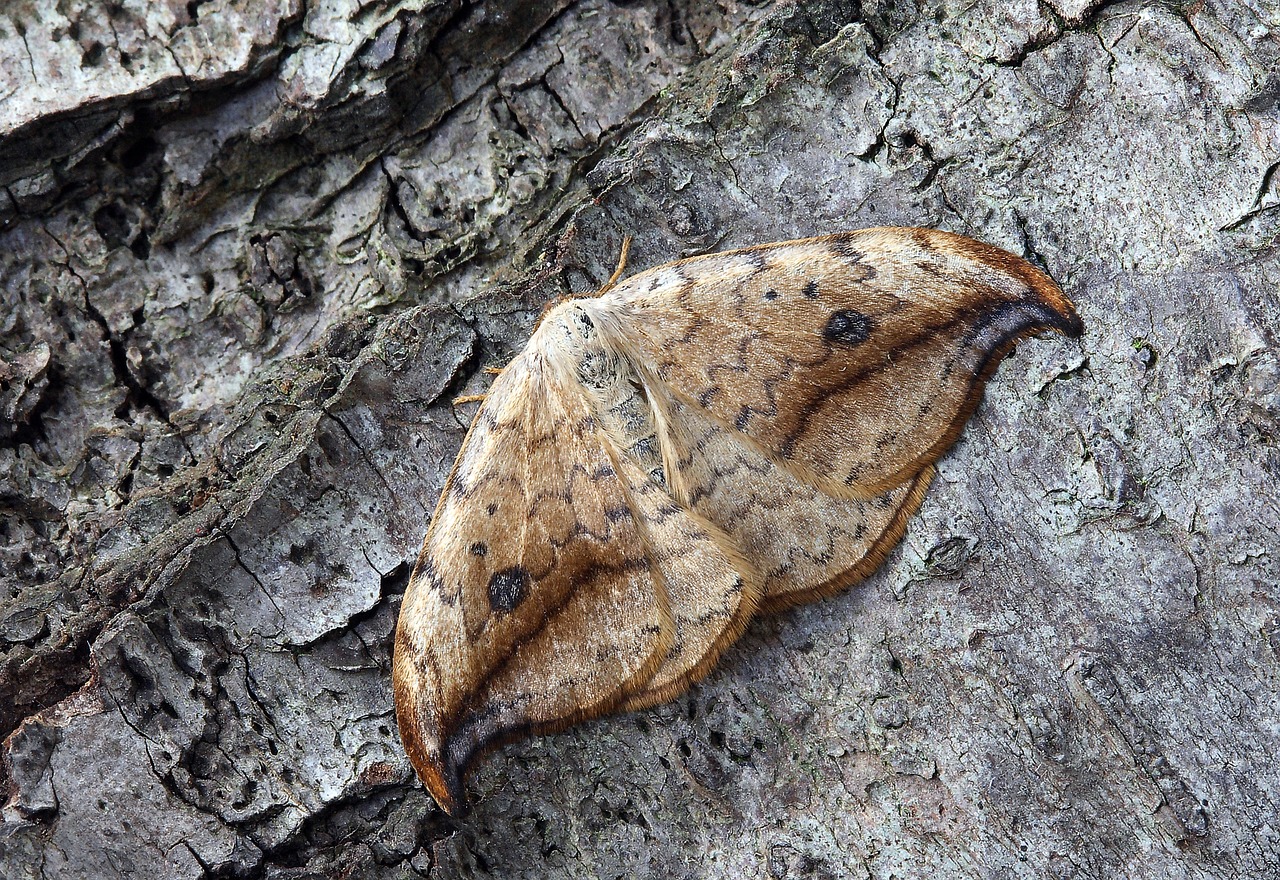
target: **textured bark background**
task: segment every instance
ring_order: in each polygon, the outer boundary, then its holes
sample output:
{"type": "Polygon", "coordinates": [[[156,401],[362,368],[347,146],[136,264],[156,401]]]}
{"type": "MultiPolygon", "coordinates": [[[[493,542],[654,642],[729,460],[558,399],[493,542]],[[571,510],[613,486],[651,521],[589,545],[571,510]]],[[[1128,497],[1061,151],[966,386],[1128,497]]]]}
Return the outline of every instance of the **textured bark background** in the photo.
{"type": "Polygon", "coordinates": [[[1,877],[693,877],[1254,878],[1280,875],[1280,548],[1276,482],[1280,472],[1280,6],[1251,0],[1100,4],[1089,0],[908,0],[855,3],[359,0],[18,1],[0,11],[0,703],[1,877]],[[477,807],[464,826],[448,823],[413,779],[395,732],[387,657],[400,594],[471,410],[450,405],[519,347],[548,299],[599,285],[632,233],[632,270],[704,251],[887,223],[939,226],[983,238],[1045,265],[1081,308],[1085,338],[1029,341],[1004,365],[897,552],[874,578],[836,599],[756,623],[706,681],[670,705],[505,748],[481,765],[468,784],[477,807]]]}

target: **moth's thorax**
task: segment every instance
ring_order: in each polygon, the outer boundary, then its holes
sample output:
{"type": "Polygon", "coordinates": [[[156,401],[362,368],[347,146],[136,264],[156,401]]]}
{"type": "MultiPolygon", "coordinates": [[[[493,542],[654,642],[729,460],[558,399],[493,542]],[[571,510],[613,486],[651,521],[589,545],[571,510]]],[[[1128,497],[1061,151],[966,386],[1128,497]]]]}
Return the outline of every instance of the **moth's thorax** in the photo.
{"type": "Polygon", "coordinates": [[[603,297],[565,300],[555,305],[546,312],[530,340],[530,347],[544,350],[553,348],[575,350],[592,344],[601,336],[601,328],[614,329],[618,324],[616,312],[620,304],[603,297]]]}
{"type": "Polygon", "coordinates": [[[635,366],[617,342],[617,335],[609,332],[615,319],[610,305],[601,299],[579,299],[562,303],[550,311],[540,325],[533,341],[550,367],[567,371],[584,392],[595,417],[620,451],[633,459],[659,485],[665,484],[665,478],[652,408],[643,390],[643,384],[635,366]]]}

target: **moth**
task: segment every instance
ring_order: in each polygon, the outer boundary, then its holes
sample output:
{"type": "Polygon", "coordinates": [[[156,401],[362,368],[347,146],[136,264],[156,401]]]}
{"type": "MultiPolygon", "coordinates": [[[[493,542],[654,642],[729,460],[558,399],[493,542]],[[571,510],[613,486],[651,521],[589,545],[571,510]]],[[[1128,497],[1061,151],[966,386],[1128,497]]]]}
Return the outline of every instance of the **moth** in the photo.
{"type": "Polygon", "coordinates": [[[876,228],[696,257],[653,268],[618,282],[623,266],[594,298],[568,298],[547,311],[522,352],[501,371],[478,410],[439,500],[401,608],[394,644],[393,687],[401,737],[413,767],[441,807],[453,815],[465,810],[464,775],[476,757],[500,744],[609,713],[639,709],[674,698],[707,673],[753,617],[841,591],[874,571],[901,538],[934,473],[933,463],[956,440],[996,366],[1018,339],[1047,329],[1078,337],[1083,326],[1071,302],[1044,272],[1002,250],[953,233],[917,228],[876,228]]]}

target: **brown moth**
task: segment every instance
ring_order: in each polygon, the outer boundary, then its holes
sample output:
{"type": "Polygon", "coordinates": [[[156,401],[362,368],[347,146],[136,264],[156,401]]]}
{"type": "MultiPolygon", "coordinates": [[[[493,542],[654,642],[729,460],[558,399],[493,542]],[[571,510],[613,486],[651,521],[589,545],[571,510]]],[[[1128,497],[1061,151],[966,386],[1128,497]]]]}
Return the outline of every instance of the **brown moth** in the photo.
{"type": "Polygon", "coordinates": [[[523,735],[556,731],[581,720],[670,700],[703,676],[758,612],[781,609],[844,589],[874,571],[900,539],[933,474],[932,464],[951,445],[979,401],[985,381],[1017,339],[1049,328],[1076,337],[1083,328],[1073,306],[1049,276],[1007,252],[955,234],[915,228],[879,228],[685,259],[609,284],[594,298],[568,299],[547,312],[524,350],[502,371],[479,409],[443,491],[403,602],[395,640],[393,675],[399,729],[413,767],[440,805],[454,815],[465,809],[463,780],[468,767],[482,752],[523,735]]]}

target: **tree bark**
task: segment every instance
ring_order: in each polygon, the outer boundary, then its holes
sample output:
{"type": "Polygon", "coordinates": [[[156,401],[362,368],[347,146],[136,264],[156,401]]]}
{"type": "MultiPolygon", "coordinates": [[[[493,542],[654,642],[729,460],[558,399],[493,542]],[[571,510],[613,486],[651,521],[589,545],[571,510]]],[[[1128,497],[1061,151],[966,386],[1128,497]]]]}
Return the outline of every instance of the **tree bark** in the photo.
{"type": "Polygon", "coordinates": [[[1202,0],[1182,6],[1080,0],[877,2],[347,2],[27,3],[0,12],[0,736],[4,736],[1,877],[769,877],[1230,878],[1280,875],[1280,539],[1280,348],[1280,8],[1273,2],[1202,0]],[[707,679],[672,704],[509,746],[480,764],[467,784],[476,809],[461,826],[448,821],[419,786],[400,747],[390,692],[389,641],[409,571],[470,413],[451,406],[521,347],[545,302],[607,279],[624,235],[635,236],[629,271],[712,250],[889,223],[943,227],[1001,245],[1045,267],[1081,308],[1085,338],[1028,341],[1000,371],[897,551],[875,576],[836,599],[756,622],[707,679]]]}

